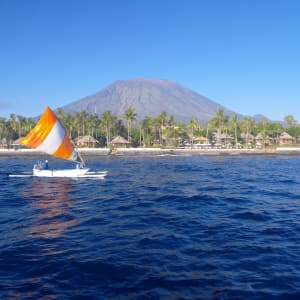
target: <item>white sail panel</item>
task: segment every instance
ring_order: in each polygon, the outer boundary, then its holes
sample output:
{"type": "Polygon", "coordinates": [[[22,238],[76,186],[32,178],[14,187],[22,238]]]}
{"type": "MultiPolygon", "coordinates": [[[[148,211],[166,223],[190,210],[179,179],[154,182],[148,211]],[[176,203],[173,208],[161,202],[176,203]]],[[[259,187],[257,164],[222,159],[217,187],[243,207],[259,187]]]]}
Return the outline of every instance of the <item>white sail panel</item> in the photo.
{"type": "Polygon", "coordinates": [[[58,149],[62,143],[65,135],[65,131],[58,121],[56,121],[55,124],[46,138],[36,149],[47,153],[52,155],[58,149]]]}
{"type": "Polygon", "coordinates": [[[69,137],[66,134],[65,130],[60,123],[51,109],[48,106],[45,111],[36,125],[21,141],[21,143],[29,147],[34,148],[54,156],[60,158],[68,160],[78,161],[78,159],[83,163],[84,163],[82,159],[74,148],[73,144],[69,137]]]}

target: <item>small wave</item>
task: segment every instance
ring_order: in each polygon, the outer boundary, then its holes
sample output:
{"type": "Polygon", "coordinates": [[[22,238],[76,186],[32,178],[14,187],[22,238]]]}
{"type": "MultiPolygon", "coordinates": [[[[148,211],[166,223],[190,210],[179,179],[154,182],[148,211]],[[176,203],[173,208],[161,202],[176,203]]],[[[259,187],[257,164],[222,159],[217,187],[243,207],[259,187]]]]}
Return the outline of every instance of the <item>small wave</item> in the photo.
{"type": "Polygon", "coordinates": [[[236,213],[232,215],[231,214],[231,218],[236,219],[247,220],[260,221],[262,222],[270,220],[272,218],[266,213],[248,212],[243,212],[241,213],[236,213]]]}
{"type": "Polygon", "coordinates": [[[45,298],[54,299],[216,299],[300,299],[299,226],[299,177],[300,159],[296,157],[281,164],[275,157],[242,157],[228,158],[224,156],[219,159],[207,157],[171,157],[148,158],[135,157],[93,158],[96,169],[108,169],[110,174],[105,181],[85,180],[79,181],[31,178],[7,179],[5,171],[14,170],[18,172],[31,169],[31,162],[21,159],[17,169],[13,168],[14,161],[6,160],[0,175],[0,233],[2,238],[0,244],[0,298],[7,299],[41,299],[45,298]]]}

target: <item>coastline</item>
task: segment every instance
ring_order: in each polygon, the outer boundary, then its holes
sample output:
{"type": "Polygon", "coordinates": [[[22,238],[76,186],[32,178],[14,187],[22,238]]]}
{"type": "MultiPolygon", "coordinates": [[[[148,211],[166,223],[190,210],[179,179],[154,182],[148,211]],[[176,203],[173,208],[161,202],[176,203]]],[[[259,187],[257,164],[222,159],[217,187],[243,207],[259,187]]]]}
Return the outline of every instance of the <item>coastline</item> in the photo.
{"type": "MultiPolygon", "coordinates": [[[[172,149],[156,148],[118,148],[113,151],[107,148],[79,148],[78,152],[84,155],[95,155],[104,156],[108,155],[115,156],[163,156],[182,155],[186,156],[201,155],[265,155],[275,154],[286,155],[300,155],[300,147],[279,147],[277,148],[253,149],[206,149],[186,148],[180,149],[176,148],[172,149]]],[[[43,152],[32,149],[0,149],[0,156],[19,155],[32,155],[32,156],[44,154],[43,152]]]]}

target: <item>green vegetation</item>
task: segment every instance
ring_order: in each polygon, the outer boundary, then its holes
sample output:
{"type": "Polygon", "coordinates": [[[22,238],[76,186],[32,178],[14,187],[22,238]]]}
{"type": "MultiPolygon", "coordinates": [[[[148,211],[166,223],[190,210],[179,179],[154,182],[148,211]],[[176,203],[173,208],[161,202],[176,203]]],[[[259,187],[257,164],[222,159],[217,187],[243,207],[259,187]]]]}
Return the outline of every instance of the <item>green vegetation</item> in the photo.
{"type": "MultiPolygon", "coordinates": [[[[134,108],[130,107],[124,113],[124,119],[120,120],[109,111],[104,111],[100,118],[97,114],[88,115],[84,110],[73,115],[64,113],[60,110],[57,111],[57,116],[67,131],[67,134],[74,140],[81,136],[89,135],[96,139],[99,147],[109,147],[111,141],[114,137],[119,135],[127,138],[133,147],[176,147],[180,146],[187,147],[195,147],[209,144],[222,147],[263,147],[284,144],[297,144],[300,140],[300,126],[291,114],[284,118],[285,127],[279,122],[270,122],[266,118],[262,118],[259,122],[254,122],[253,118],[247,117],[239,120],[236,115],[230,116],[224,115],[224,110],[220,109],[216,110],[216,115],[205,124],[200,124],[195,116],[191,118],[189,123],[177,122],[173,116],[168,116],[167,112],[163,111],[155,117],[146,117],[141,121],[137,121],[137,115],[134,108]]],[[[0,118],[0,147],[12,147],[14,141],[21,137],[26,135],[36,124],[36,120],[18,115],[12,114],[8,119],[0,118]]]]}

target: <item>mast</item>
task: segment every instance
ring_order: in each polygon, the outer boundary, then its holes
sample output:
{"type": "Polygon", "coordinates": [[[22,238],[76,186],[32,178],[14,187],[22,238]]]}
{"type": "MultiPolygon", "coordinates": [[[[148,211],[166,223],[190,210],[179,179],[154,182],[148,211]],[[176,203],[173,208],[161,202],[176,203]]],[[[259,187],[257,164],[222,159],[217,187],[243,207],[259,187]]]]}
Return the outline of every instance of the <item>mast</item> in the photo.
{"type": "Polygon", "coordinates": [[[85,166],[85,162],[83,158],[80,153],[80,152],[77,151],[78,157],[82,166],[85,166]]]}

